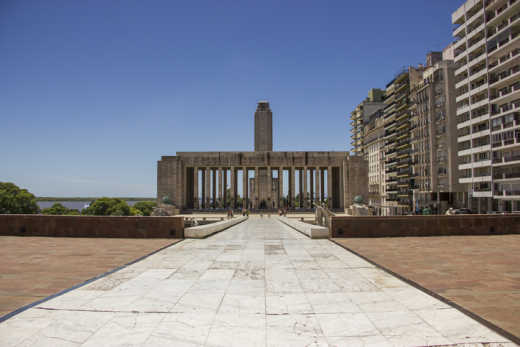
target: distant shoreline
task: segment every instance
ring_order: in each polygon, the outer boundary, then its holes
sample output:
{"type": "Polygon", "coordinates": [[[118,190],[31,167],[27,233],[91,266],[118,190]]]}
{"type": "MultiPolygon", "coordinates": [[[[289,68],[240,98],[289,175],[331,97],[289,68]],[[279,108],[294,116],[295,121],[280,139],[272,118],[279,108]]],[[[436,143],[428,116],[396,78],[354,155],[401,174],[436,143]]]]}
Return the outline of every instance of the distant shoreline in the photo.
{"type": "MultiPolygon", "coordinates": [[[[37,196],[36,201],[93,201],[100,198],[102,197],[38,197],[37,196]]],[[[127,201],[154,201],[157,199],[153,197],[114,197],[112,198],[116,198],[127,201]]]]}

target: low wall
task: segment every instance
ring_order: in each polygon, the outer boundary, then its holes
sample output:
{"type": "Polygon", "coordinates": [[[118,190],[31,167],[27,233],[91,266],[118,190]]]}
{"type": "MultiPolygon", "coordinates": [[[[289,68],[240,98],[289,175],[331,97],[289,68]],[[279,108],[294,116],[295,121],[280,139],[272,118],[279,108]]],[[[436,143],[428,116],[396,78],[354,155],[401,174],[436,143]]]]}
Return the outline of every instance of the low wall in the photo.
{"type": "Polygon", "coordinates": [[[197,226],[191,227],[184,229],[184,236],[187,238],[204,238],[215,233],[222,231],[232,226],[242,222],[248,218],[245,216],[241,216],[231,219],[204,225],[197,226]]]}
{"type": "Polygon", "coordinates": [[[302,233],[313,239],[328,238],[329,232],[328,228],[320,226],[310,224],[296,220],[281,216],[278,216],[278,220],[285,224],[302,233]]]}
{"type": "Polygon", "coordinates": [[[12,235],[13,236],[43,236],[66,237],[89,237],[112,238],[183,238],[184,224],[182,217],[127,217],[105,216],[65,216],[43,215],[0,215],[0,236],[12,235]]]}
{"type": "Polygon", "coordinates": [[[380,217],[364,217],[338,216],[332,217],[330,235],[333,238],[356,237],[389,237],[412,236],[437,236],[460,235],[487,235],[510,234],[520,234],[520,215],[436,215],[434,216],[402,216],[380,217]]]}

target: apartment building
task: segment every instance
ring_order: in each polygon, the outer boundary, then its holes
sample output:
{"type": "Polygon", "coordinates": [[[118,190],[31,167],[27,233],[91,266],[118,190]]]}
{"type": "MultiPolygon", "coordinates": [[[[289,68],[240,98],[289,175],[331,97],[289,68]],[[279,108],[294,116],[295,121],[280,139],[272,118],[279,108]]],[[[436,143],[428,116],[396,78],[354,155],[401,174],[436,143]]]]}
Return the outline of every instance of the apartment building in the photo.
{"type": "Polygon", "coordinates": [[[376,215],[384,215],[384,207],[386,202],[385,195],[385,183],[384,160],[384,114],[382,108],[371,115],[364,127],[363,134],[363,145],[366,159],[368,160],[369,168],[368,178],[369,180],[369,187],[368,204],[373,207],[376,215]]]}
{"type": "Polygon", "coordinates": [[[427,55],[425,67],[409,68],[410,88],[410,123],[411,161],[413,176],[413,204],[414,208],[432,207],[434,211],[443,212],[449,207],[462,207],[464,203],[463,187],[458,181],[457,135],[454,84],[454,72],[455,68],[451,57],[452,47],[448,47],[444,52],[431,52],[427,55]]]}
{"type": "Polygon", "coordinates": [[[508,211],[519,209],[520,189],[520,19],[520,0],[469,0],[452,14],[452,23],[456,26],[452,33],[455,39],[453,46],[455,65],[456,118],[458,134],[457,144],[460,174],[459,182],[465,185],[468,207],[483,212],[495,210],[508,211]]]}
{"type": "Polygon", "coordinates": [[[351,113],[350,120],[351,118],[351,153],[354,155],[365,156],[363,141],[363,130],[365,125],[373,114],[383,108],[383,91],[379,89],[370,89],[368,95],[351,113]]]}
{"type": "Polygon", "coordinates": [[[384,132],[385,166],[386,203],[385,207],[387,215],[398,215],[407,213],[413,211],[413,199],[412,190],[414,182],[412,177],[410,131],[410,74],[408,69],[398,74],[396,78],[387,84],[385,93],[384,122],[384,132]]]}

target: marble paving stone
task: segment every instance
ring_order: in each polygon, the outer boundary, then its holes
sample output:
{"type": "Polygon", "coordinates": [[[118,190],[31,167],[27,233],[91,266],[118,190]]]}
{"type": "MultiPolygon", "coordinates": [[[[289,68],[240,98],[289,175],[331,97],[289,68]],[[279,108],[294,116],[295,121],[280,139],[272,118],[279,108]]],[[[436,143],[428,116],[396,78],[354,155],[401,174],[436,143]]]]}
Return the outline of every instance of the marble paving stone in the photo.
{"type": "Polygon", "coordinates": [[[456,343],[468,343],[491,342],[509,342],[504,338],[486,327],[471,319],[462,313],[454,309],[443,309],[441,310],[430,310],[416,311],[417,314],[427,323],[439,331],[445,336],[456,343]]]}
{"type": "Polygon", "coordinates": [[[267,295],[265,299],[266,303],[266,308],[267,314],[273,315],[294,314],[309,314],[314,313],[313,308],[305,294],[282,294],[278,295],[267,295]]]}
{"type": "Polygon", "coordinates": [[[319,322],[325,336],[329,337],[338,337],[342,336],[347,337],[374,336],[380,335],[378,330],[367,317],[364,313],[340,313],[336,314],[320,314],[315,316],[319,322]]]}
{"type": "Polygon", "coordinates": [[[164,314],[118,313],[101,328],[94,333],[83,345],[84,347],[105,346],[138,346],[144,344],[146,340],[164,317],[164,314]]]}
{"type": "Polygon", "coordinates": [[[335,313],[356,313],[361,312],[359,306],[353,303],[350,299],[348,293],[326,293],[306,294],[307,297],[313,309],[313,312],[318,314],[335,313]]]}
{"type": "Polygon", "coordinates": [[[438,344],[471,344],[489,342],[507,344],[506,340],[475,321],[428,295],[389,275],[327,240],[312,240],[273,219],[252,217],[247,221],[205,239],[183,241],[110,275],[26,311],[0,324],[0,346],[196,346],[410,346],[438,344]]]}

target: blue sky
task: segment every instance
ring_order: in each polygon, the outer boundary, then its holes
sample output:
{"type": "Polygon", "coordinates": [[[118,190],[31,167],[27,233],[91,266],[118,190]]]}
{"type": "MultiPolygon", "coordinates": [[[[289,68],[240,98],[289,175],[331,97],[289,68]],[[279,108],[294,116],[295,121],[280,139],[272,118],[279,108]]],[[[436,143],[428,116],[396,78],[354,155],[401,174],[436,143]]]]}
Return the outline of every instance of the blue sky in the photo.
{"type": "Polygon", "coordinates": [[[348,114],[366,95],[371,87],[384,87],[402,67],[423,62],[428,51],[440,50],[451,42],[451,13],[464,2],[451,0],[349,1],[108,1],[0,0],[0,181],[11,181],[40,196],[156,196],[156,161],[163,155],[174,155],[176,151],[253,150],[253,117],[257,100],[268,99],[274,114],[274,150],[348,150],[350,146],[348,114]]]}

